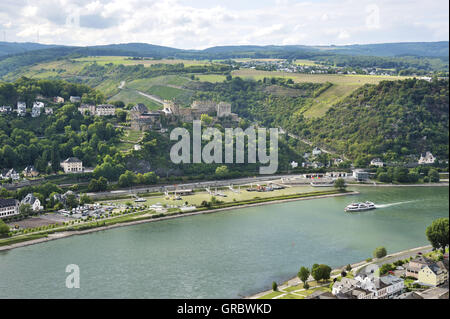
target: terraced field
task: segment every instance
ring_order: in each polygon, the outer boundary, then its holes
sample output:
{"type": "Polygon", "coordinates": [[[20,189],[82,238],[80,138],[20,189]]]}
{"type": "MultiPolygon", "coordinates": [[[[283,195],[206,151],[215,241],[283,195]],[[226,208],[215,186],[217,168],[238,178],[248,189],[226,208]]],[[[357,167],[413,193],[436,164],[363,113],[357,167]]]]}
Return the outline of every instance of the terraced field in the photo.
{"type": "Polygon", "coordinates": [[[329,82],[333,84],[333,85],[314,100],[312,106],[303,114],[307,117],[318,117],[323,116],[332,105],[349,95],[355,90],[365,84],[377,84],[382,81],[391,81],[405,79],[409,77],[393,76],[357,75],[320,74],[304,74],[296,73],[276,72],[264,71],[249,69],[240,69],[232,72],[232,76],[238,76],[244,78],[250,78],[256,80],[261,80],[265,78],[279,77],[292,80],[297,83],[324,83],[329,82]]]}

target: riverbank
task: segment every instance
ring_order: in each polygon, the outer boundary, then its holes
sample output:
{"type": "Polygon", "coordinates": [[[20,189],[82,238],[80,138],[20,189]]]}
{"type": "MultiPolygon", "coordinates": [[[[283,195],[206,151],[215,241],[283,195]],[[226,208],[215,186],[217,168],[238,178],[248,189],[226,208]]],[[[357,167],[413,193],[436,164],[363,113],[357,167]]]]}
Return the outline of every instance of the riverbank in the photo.
{"type": "Polygon", "coordinates": [[[36,234],[30,234],[30,239],[23,238],[25,240],[13,244],[0,246],[0,251],[4,251],[45,242],[77,235],[81,235],[99,231],[102,231],[114,228],[166,220],[184,217],[200,215],[239,209],[244,208],[272,204],[303,200],[310,200],[315,199],[360,194],[356,191],[349,191],[345,192],[320,195],[316,195],[312,193],[299,194],[299,197],[291,198],[270,200],[270,198],[267,198],[255,203],[238,205],[239,203],[229,207],[215,208],[187,213],[177,214],[154,218],[151,214],[148,214],[137,217],[140,218],[145,218],[138,220],[128,220],[110,225],[95,227],[83,230],[65,231],[59,231],[45,235],[45,231],[41,235],[44,237],[36,238],[36,234]]]}
{"type": "MultiPolygon", "coordinates": [[[[385,263],[393,262],[394,260],[405,259],[417,255],[418,252],[425,253],[432,251],[432,245],[428,245],[407,249],[390,254],[382,258],[377,259],[375,258],[369,262],[365,260],[350,264],[353,274],[355,274],[363,268],[371,264],[381,265],[385,263]]],[[[288,280],[278,287],[278,293],[273,299],[278,299],[297,291],[303,291],[306,289],[300,288],[303,284],[297,276],[288,280]],[[297,285],[298,290],[295,290],[297,285]]],[[[245,297],[243,299],[272,299],[271,297],[275,292],[272,289],[264,291],[245,297]]],[[[332,279],[339,276],[342,270],[346,268],[347,264],[334,268],[331,272],[332,275],[330,279],[332,279]]],[[[310,283],[311,289],[312,290],[315,288],[329,286],[329,283],[322,286],[315,286],[311,285],[315,281],[310,278],[307,282],[310,283]]]]}

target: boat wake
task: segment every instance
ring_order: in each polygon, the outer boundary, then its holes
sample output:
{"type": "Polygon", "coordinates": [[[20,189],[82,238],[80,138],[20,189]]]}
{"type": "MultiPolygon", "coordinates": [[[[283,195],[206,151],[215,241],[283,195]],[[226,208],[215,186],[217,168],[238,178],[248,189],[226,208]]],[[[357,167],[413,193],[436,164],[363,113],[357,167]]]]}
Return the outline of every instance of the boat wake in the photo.
{"type": "Polygon", "coordinates": [[[385,208],[393,206],[395,206],[408,203],[414,202],[417,200],[413,200],[409,201],[405,201],[392,203],[386,204],[376,204],[376,208],[385,208]]]}

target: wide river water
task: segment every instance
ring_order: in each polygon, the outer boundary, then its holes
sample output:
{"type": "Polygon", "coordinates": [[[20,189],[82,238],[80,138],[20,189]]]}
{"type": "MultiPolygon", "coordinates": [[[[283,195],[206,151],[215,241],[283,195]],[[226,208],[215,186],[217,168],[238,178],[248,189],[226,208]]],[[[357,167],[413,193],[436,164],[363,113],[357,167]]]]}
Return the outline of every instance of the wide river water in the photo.
{"type": "Polygon", "coordinates": [[[426,227],[436,218],[449,216],[448,187],[359,187],[360,195],[290,202],[240,209],[236,210],[124,227],[32,245],[0,253],[0,298],[237,298],[271,288],[272,281],[280,282],[294,277],[301,265],[310,266],[315,263],[325,263],[335,267],[366,259],[377,246],[386,246],[388,253],[428,244],[425,234],[426,227]],[[343,208],[351,202],[372,200],[381,208],[363,213],[344,213],[343,208]],[[66,289],[67,264],[77,264],[80,270],[80,289],[66,289]]]}

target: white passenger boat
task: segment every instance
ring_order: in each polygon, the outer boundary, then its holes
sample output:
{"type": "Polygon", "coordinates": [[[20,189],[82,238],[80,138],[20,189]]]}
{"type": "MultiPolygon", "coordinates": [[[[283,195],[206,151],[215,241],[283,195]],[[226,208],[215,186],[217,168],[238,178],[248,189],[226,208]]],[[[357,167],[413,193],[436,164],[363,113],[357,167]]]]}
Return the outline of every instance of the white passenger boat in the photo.
{"type": "Polygon", "coordinates": [[[356,212],[369,210],[376,209],[376,205],[372,202],[367,201],[363,203],[353,203],[347,206],[344,210],[347,212],[356,212]]]}

